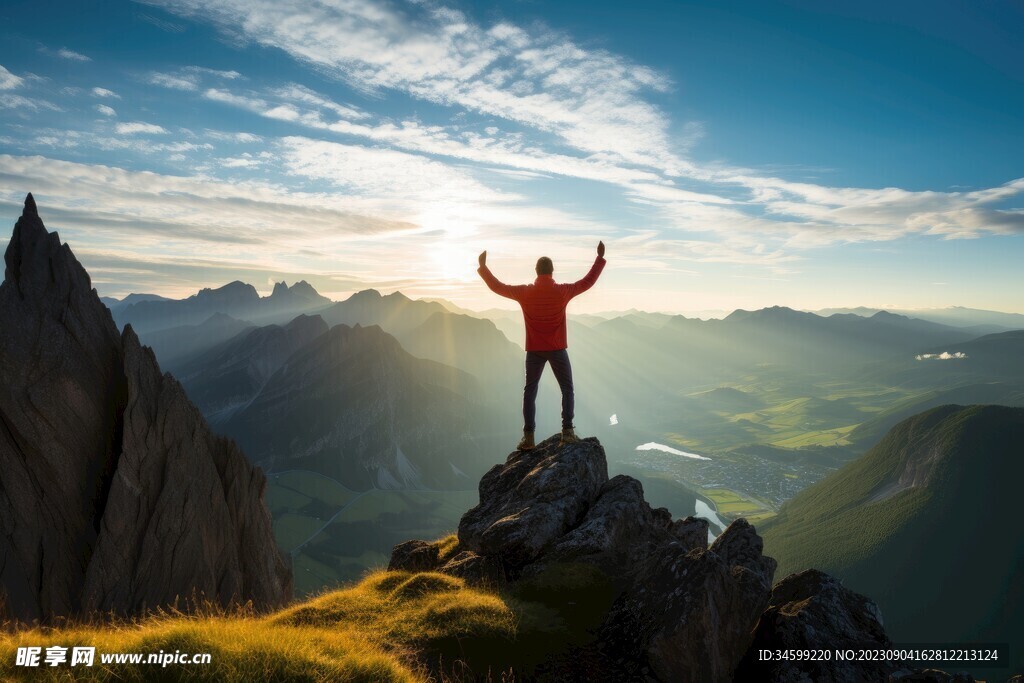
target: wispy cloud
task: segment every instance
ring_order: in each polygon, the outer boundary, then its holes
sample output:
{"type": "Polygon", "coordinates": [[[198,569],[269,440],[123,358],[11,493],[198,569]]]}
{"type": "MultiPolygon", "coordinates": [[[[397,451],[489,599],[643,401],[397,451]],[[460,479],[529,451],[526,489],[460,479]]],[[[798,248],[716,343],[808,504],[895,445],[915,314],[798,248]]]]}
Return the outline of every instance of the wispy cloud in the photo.
{"type": "Polygon", "coordinates": [[[548,30],[532,33],[505,22],[486,28],[472,22],[458,11],[437,7],[411,13],[364,0],[313,5],[265,0],[171,0],[157,3],[174,12],[212,20],[228,30],[265,45],[279,48],[364,90],[390,89],[405,92],[415,97],[515,121],[555,134],[566,144],[589,153],[606,154],[629,163],[659,163],[672,148],[666,116],[642,97],[645,92],[666,90],[670,83],[664,75],[608,52],[583,49],[567,37],[548,30]]]}
{"type": "Polygon", "coordinates": [[[0,109],[35,111],[44,110],[61,111],[60,107],[46,100],[39,98],[30,98],[17,94],[6,92],[0,92],[0,109]]]}
{"type": "Polygon", "coordinates": [[[193,91],[198,90],[204,78],[211,78],[218,81],[231,81],[242,78],[242,73],[232,70],[221,70],[198,66],[188,66],[169,72],[151,72],[145,75],[143,79],[150,84],[166,88],[187,91],[193,91]]]}
{"type": "Polygon", "coordinates": [[[15,75],[8,70],[4,66],[0,65],[0,90],[11,90],[19,87],[25,82],[22,78],[15,75]]]}
{"type": "Polygon", "coordinates": [[[113,91],[105,88],[99,87],[94,87],[91,91],[92,95],[96,97],[102,98],[106,98],[121,99],[120,95],[113,91]]]}
{"type": "Polygon", "coordinates": [[[111,107],[103,104],[99,104],[94,107],[99,113],[105,116],[113,117],[117,115],[116,111],[111,107]]]}
{"type": "Polygon", "coordinates": [[[123,135],[129,135],[144,134],[148,135],[157,134],[166,134],[169,132],[161,126],[155,124],[143,122],[127,122],[123,123],[118,123],[115,128],[117,133],[123,135]]]}
{"type": "Polygon", "coordinates": [[[198,89],[199,85],[199,77],[194,74],[175,74],[169,73],[153,72],[148,75],[147,80],[150,84],[172,89],[187,91],[193,91],[198,89]]]}
{"type": "Polygon", "coordinates": [[[46,54],[54,57],[71,61],[82,62],[89,62],[93,60],[91,58],[83,54],[64,47],[61,48],[55,51],[41,45],[40,51],[46,54]]]}
{"type": "Polygon", "coordinates": [[[727,166],[702,166],[687,158],[690,141],[705,134],[699,122],[672,122],[650,97],[673,86],[665,75],[610,52],[584,48],[565,35],[534,25],[528,30],[507,22],[481,26],[461,12],[428,3],[406,7],[359,0],[311,5],[273,0],[152,0],[173,12],[214,22],[231,35],[275,47],[366,92],[398,91],[414,98],[504,120],[534,131],[532,139],[491,126],[480,132],[417,122],[353,118],[345,107],[331,107],[325,98],[286,96],[269,88],[238,93],[221,87],[205,89],[206,98],[321,131],[362,138],[399,149],[536,173],[566,176],[619,184],[628,200],[655,210],[664,231],[728,235],[729,241],[753,254],[758,246],[766,254],[852,242],[893,240],[910,235],[930,235],[953,239],[1022,232],[1024,211],[992,208],[995,202],[1024,192],[1019,180],[976,193],[847,188],[798,183],[727,166]],[[681,141],[668,130],[681,127],[686,133],[681,141]],[[551,143],[539,144],[543,136],[553,136],[551,143]]]}

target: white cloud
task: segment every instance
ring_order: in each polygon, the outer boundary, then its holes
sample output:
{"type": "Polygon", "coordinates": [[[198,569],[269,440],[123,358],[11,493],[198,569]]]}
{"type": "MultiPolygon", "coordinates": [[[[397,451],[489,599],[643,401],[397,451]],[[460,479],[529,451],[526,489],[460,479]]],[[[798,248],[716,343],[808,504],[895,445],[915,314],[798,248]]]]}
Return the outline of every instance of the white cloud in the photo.
{"type": "Polygon", "coordinates": [[[9,109],[14,110],[21,109],[33,111],[37,111],[41,109],[45,109],[53,111],[62,111],[58,106],[46,100],[38,98],[29,98],[17,94],[6,92],[0,92],[0,109],[9,109]]]}
{"type": "Polygon", "coordinates": [[[209,88],[203,92],[203,97],[212,101],[223,103],[254,111],[259,111],[264,110],[267,106],[266,102],[257,98],[235,94],[226,90],[215,88],[209,88]]]}
{"type": "Polygon", "coordinates": [[[288,137],[281,140],[286,168],[293,174],[328,181],[360,193],[377,197],[392,197],[431,202],[468,203],[511,201],[519,197],[498,192],[489,188],[474,178],[466,171],[421,156],[393,150],[327,142],[301,137],[288,137]]]}
{"type": "Polygon", "coordinates": [[[148,83],[166,88],[187,91],[195,91],[199,89],[204,77],[208,77],[230,81],[242,78],[242,74],[233,70],[228,71],[196,66],[188,66],[173,72],[151,72],[144,78],[148,83]]]}
{"type": "Polygon", "coordinates": [[[73,61],[85,62],[92,61],[90,57],[66,48],[62,48],[56,52],[56,55],[61,58],[73,61]]]}
{"type": "Polygon", "coordinates": [[[103,104],[99,104],[95,106],[97,111],[101,114],[105,116],[113,117],[117,115],[116,111],[111,107],[103,104]]]}
{"type": "Polygon", "coordinates": [[[261,162],[257,159],[244,155],[241,157],[236,157],[220,159],[219,164],[226,168],[254,168],[259,166],[261,162]]]}
{"type": "Polygon", "coordinates": [[[228,80],[234,80],[242,78],[242,74],[234,70],[220,70],[206,67],[196,66],[188,66],[183,69],[183,71],[197,74],[210,76],[228,80]]]}
{"type": "Polygon", "coordinates": [[[261,136],[246,132],[229,132],[210,130],[206,130],[205,135],[214,140],[242,143],[255,143],[262,142],[263,138],[261,136]]]}
{"type": "MultiPolygon", "coordinates": [[[[36,193],[41,209],[51,213],[48,223],[95,227],[107,235],[91,241],[97,246],[121,243],[110,234],[127,236],[128,244],[159,245],[170,236],[181,246],[195,250],[196,240],[229,244],[264,244],[270,240],[283,246],[294,237],[304,245],[339,235],[362,235],[410,229],[411,225],[366,217],[350,210],[348,199],[342,195],[292,192],[261,182],[225,182],[202,176],[176,176],[55,160],[38,156],[28,157],[0,155],[0,164],[8,178],[3,194],[9,203],[19,203],[27,190],[36,193]]],[[[257,260],[264,261],[273,254],[263,253],[257,260]]]]}
{"type": "Polygon", "coordinates": [[[147,79],[150,84],[166,88],[188,91],[193,91],[198,89],[200,79],[195,74],[189,74],[183,75],[166,73],[154,72],[149,74],[147,79]]]}
{"type": "Polygon", "coordinates": [[[95,97],[104,98],[108,98],[121,99],[120,95],[113,91],[105,88],[97,87],[93,87],[91,92],[95,97]]]}
{"type": "Polygon", "coordinates": [[[0,90],[10,90],[20,87],[24,81],[21,77],[16,76],[3,66],[0,64],[0,90]]]}
{"type": "Polygon", "coordinates": [[[166,134],[169,132],[159,125],[143,122],[129,122],[125,123],[119,123],[114,127],[117,133],[123,135],[146,134],[166,134]]]}
{"type": "Polygon", "coordinates": [[[369,114],[349,105],[343,105],[335,102],[311,89],[301,85],[293,83],[276,90],[275,94],[283,100],[295,103],[304,103],[320,109],[325,109],[344,119],[358,120],[370,118],[369,114]]]}

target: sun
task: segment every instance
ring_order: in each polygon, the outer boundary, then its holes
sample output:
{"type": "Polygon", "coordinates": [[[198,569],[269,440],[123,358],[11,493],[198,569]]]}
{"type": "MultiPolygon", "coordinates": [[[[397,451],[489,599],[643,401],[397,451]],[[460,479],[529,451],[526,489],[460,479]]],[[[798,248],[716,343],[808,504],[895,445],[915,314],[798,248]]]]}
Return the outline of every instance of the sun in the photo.
{"type": "Polygon", "coordinates": [[[429,257],[436,273],[441,278],[448,281],[468,282],[476,278],[477,254],[467,245],[448,238],[439,240],[429,248],[429,257]]]}

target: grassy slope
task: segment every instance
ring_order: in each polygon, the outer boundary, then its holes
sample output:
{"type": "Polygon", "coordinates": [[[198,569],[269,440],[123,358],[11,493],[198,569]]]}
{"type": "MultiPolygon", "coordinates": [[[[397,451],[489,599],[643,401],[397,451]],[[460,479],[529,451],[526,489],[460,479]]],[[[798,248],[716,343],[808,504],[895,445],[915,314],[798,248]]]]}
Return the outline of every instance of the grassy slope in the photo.
{"type": "Polygon", "coordinates": [[[760,527],[767,553],[779,560],[778,577],[813,566],[841,577],[848,587],[872,597],[880,606],[891,636],[901,642],[990,640],[1024,642],[1024,625],[1013,613],[1024,608],[1024,534],[1017,523],[1020,517],[1019,487],[1024,474],[1024,409],[989,406],[943,406],[899,423],[881,442],[862,457],[794,497],[775,518],[760,527]],[[879,491],[899,476],[907,464],[932,459],[936,464],[930,485],[906,489],[883,500],[872,501],[879,491]]]}
{"type": "MultiPolygon", "coordinates": [[[[570,565],[518,586],[514,592],[491,592],[467,587],[462,580],[435,573],[376,572],[349,588],[328,592],[269,615],[160,613],[136,622],[81,624],[58,628],[6,629],[0,636],[0,680],[21,676],[35,680],[67,680],[69,672],[89,680],[116,681],[182,680],[253,681],[403,681],[500,679],[510,669],[527,678],[552,676],[551,661],[586,646],[590,632],[613,600],[610,587],[590,568],[570,565]],[[18,646],[95,646],[96,667],[13,668],[18,646]],[[99,653],[161,652],[212,653],[210,665],[114,665],[100,666],[99,653]]],[[[457,540],[453,536],[440,541],[443,556],[457,552],[457,540]]]]}

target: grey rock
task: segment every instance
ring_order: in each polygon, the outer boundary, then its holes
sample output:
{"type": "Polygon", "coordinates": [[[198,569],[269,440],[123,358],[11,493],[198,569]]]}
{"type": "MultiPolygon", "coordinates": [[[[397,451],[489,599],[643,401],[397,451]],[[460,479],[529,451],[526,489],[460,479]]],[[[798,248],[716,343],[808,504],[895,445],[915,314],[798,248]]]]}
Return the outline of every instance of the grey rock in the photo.
{"type": "Polygon", "coordinates": [[[0,584],[10,614],[25,620],[78,612],[87,562],[93,550],[105,500],[105,483],[113,470],[120,445],[113,427],[126,397],[126,385],[121,367],[121,340],[108,311],[91,288],[91,279],[56,233],[47,233],[30,194],[5,252],[5,280],[0,286],[0,584]]]}
{"type": "Polygon", "coordinates": [[[393,571],[423,572],[436,570],[439,565],[439,547],[435,544],[420,540],[412,540],[394,546],[389,564],[388,570],[393,571]]]}
{"type": "Polygon", "coordinates": [[[632,477],[619,475],[606,482],[579,525],[558,538],[544,554],[543,560],[531,565],[527,573],[535,573],[550,562],[584,562],[598,566],[612,577],[624,577],[632,572],[638,558],[650,556],[658,547],[680,540],[680,553],[696,547],[706,547],[707,533],[707,521],[673,522],[670,513],[662,507],[654,511],[645,500],[641,483],[632,477]],[[698,542],[696,538],[702,529],[703,533],[698,542]]]}
{"type": "MultiPolygon", "coordinates": [[[[459,524],[459,553],[436,571],[466,578],[467,582],[494,586],[534,579],[559,564],[586,564],[597,568],[618,594],[595,642],[598,660],[612,665],[617,677],[664,680],[729,681],[750,640],[752,630],[769,599],[776,561],[764,556],[761,539],[745,520],[736,521],[708,548],[707,521],[693,518],[674,520],[665,508],[652,509],[644,498],[641,482],[625,475],[608,479],[604,450],[595,438],[562,447],[556,435],[540,443],[535,450],[511,452],[504,464],[494,466],[480,481],[480,504],[466,513],[459,524]]],[[[391,565],[407,567],[419,564],[416,555],[429,552],[422,541],[396,546],[391,565]]]]}
{"type": "Polygon", "coordinates": [[[262,500],[265,479],[230,442],[213,435],[174,379],[162,375],[151,351],[140,346],[130,328],[121,336],[72,251],[42,225],[30,195],[7,250],[5,279],[0,288],[0,588],[9,616],[30,622],[97,610],[132,613],[196,596],[222,604],[252,600],[257,608],[276,607],[291,598],[291,573],[272,537],[269,515],[262,500]]]}
{"type": "Polygon", "coordinates": [[[559,447],[559,437],[555,436],[542,442],[533,450],[512,452],[504,465],[495,465],[480,481],[480,504],[466,513],[460,521],[458,532],[460,547],[484,555],[497,557],[514,570],[534,561],[554,542],[580,523],[608,480],[606,459],[600,443],[592,437],[573,444],[559,447]]]}
{"type": "Polygon", "coordinates": [[[658,680],[731,681],[737,664],[747,649],[751,631],[769,600],[775,560],[755,554],[761,540],[745,520],[738,520],[730,525],[711,548],[687,550],[677,541],[662,546],[645,563],[633,588],[622,595],[613,608],[604,626],[604,636],[610,647],[629,652],[641,662],[645,660],[658,680]]]}
{"type": "Polygon", "coordinates": [[[506,583],[508,579],[506,568],[499,558],[479,555],[471,551],[460,551],[438,570],[443,573],[462,578],[472,585],[494,587],[500,586],[506,583]]]}
{"type": "Polygon", "coordinates": [[[110,489],[98,541],[87,571],[83,610],[137,612],[197,594],[222,605],[251,600],[260,609],[281,605],[291,597],[291,572],[279,552],[273,552],[271,520],[262,498],[267,482],[261,470],[251,467],[233,442],[211,434],[178,382],[169,375],[161,375],[151,349],[142,346],[129,325],[123,335],[129,399],[124,411],[122,449],[110,489]]]}
{"type": "Polygon", "coordinates": [[[871,600],[842,586],[838,580],[818,570],[810,569],[788,576],[775,586],[768,605],[755,629],[751,646],[737,670],[736,680],[756,680],[779,683],[794,683],[805,680],[851,683],[866,680],[883,680],[897,668],[882,662],[838,662],[834,660],[810,661],[758,661],[758,650],[821,649],[876,647],[883,648],[893,645],[884,630],[880,611],[871,600]]]}
{"type": "Polygon", "coordinates": [[[688,548],[698,548],[703,549],[707,547],[709,524],[706,519],[689,516],[684,519],[672,521],[670,528],[670,532],[679,540],[683,547],[688,548]]]}

